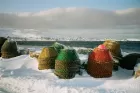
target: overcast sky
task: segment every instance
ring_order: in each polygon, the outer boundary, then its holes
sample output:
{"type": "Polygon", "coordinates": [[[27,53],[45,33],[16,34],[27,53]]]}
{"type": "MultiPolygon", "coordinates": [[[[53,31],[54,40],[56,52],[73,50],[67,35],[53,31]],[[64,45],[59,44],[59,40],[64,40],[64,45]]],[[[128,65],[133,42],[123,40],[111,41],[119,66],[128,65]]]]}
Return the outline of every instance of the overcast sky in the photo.
{"type": "Polygon", "coordinates": [[[22,28],[35,29],[39,28],[60,29],[64,28],[67,29],[84,29],[103,28],[135,28],[140,27],[140,8],[133,8],[122,10],[114,10],[110,11],[106,10],[101,10],[90,8],[55,8],[44,11],[36,12],[32,13],[30,12],[12,13],[0,13],[0,27],[9,28],[22,28]]]}
{"type": "Polygon", "coordinates": [[[140,26],[140,0],[0,0],[0,27],[5,28],[12,28],[41,29],[39,28],[48,29],[65,29],[63,28],[70,29],[86,29],[107,28],[139,28],[140,26]]]}

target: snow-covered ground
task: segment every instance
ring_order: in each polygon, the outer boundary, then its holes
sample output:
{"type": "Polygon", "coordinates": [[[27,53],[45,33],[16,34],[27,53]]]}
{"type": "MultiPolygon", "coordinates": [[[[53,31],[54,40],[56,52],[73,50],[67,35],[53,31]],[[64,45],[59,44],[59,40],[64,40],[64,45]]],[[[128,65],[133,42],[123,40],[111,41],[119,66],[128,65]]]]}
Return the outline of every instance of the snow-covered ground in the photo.
{"type": "MultiPolygon", "coordinates": [[[[82,76],[78,75],[75,76],[75,78],[66,80],[62,79],[60,79],[52,72],[55,70],[41,70],[43,71],[38,70],[38,63],[37,59],[33,58],[32,58],[28,55],[22,55],[14,58],[6,59],[0,58],[0,93],[140,93],[140,77],[135,79],[132,75],[132,72],[134,71],[130,71],[123,69],[119,68],[119,71],[113,73],[112,77],[108,78],[101,78],[103,79],[98,78],[94,78],[88,75],[86,71],[83,70],[83,74],[82,76]]],[[[82,62],[86,62],[88,55],[78,54],[82,62]]]]}

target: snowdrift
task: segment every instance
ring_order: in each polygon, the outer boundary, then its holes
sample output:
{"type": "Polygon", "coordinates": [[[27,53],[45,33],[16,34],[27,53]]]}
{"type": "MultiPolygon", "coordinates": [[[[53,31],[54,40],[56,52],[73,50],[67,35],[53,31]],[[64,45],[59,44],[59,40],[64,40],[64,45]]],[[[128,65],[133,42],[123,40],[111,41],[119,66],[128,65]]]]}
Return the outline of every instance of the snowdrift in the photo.
{"type": "MultiPolygon", "coordinates": [[[[41,70],[43,71],[38,70],[38,63],[36,59],[34,58],[29,57],[29,55],[22,55],[17,57],[9,59],[4,59],[0,58],[0,93],[139,93],[140,91],[140,87],[139,89],[140,83],[140,77],[139,77],[135,79],[132,75],[133,70],[132,72],[130,69],[130,71],[123,69],[119,68],[119,71],[113,73],[112,77],[108,78],[97,79],[92,77],[88,75],[86,71],[83,70],[83,75],[81,76],[77,74],[75,78],[71,79],[63,80],[65,79],[60,79],[52,72],[55,70],[41,70]]],[[[87,61],[87,55],[79,54],[79,56],[82,61],[83,62],[87,61]]]]}

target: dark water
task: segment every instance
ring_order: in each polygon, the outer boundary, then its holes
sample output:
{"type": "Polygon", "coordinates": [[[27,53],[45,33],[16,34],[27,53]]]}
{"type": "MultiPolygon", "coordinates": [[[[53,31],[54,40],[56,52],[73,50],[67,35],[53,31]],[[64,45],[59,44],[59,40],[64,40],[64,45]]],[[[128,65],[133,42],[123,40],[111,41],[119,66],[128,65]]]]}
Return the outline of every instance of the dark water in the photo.
{"type": "MultiPolygon", "coordinates": [[[[76,47],[80,47],[93,48],[97,46],[98,46],[98,45],[103,43],[103,41],[58,41],[58,42],[67,46],[76,47]]],[[[125,52],[135,52],[140,53],[140,41],[119,41],[121,46],[121,49],[125,52]]],[[[18,46],[19,45],[23,45],[38,46],[49,46],[53,44],[53,43],[57,41],[17,41],[18,46]]]]}

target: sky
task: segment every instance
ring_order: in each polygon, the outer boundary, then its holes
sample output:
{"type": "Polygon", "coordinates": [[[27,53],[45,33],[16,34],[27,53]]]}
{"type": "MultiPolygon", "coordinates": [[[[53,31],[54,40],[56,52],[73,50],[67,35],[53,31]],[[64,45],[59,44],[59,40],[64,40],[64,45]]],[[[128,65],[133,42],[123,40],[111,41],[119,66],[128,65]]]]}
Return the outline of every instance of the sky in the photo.
{"type": "Polygon", "coordinates": [[[139,8],[140,6],[140,0],[0,0],[0,12],[35,12],[49,9],[54,8],[61,7],[59,8],[75,7],[81,7],[92,8],[108,10],[120,10],[130,8],[139,8]]]}

